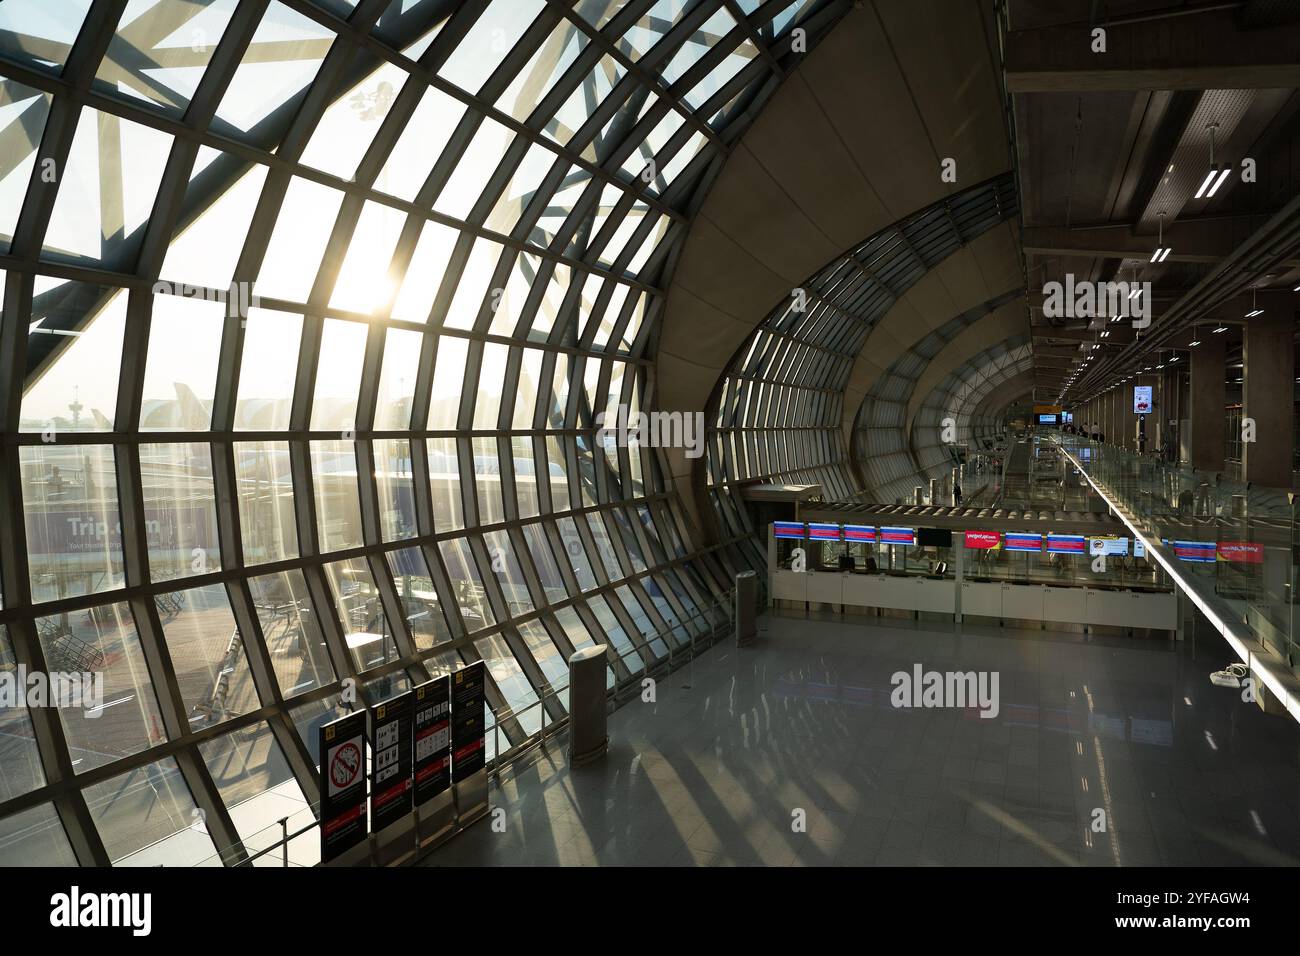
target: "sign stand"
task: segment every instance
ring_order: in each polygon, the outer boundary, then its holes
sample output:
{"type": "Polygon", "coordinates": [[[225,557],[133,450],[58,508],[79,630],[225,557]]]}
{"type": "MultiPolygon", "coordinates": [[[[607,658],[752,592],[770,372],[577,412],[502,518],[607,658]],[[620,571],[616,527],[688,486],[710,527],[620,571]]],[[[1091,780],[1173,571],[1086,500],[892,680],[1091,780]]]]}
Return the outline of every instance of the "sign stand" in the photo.
{"type": "Polygon", "coordinates": [[[451,720],[449,695],[450,677],[443,676],[414,687],[414,797],[416,821],[415,847],[424,850],[452,834],[455,823],[454,803],[451,788],[451,720]]]}
{"type": "Polygon", "coordinates": [[[412,739],[413,693],[408,692],[374,706],[371,719],[373,753],[370,804],[375,859],[380,866],[398,865],[413,856],[412,739]]]}
{"type": "Polygon", "coordinates": [[[485,663],[478,661],[455,672],[451,675],[451,715],[452,779],[458,826],[463,827],[486,815],[489,811],[484,712],[486,707],[485,694],[485,663]]]}
{"type": "Polygon", "coordinates": [[[318,731],[320,820],[321,866],[357,866],[372,862],[368,828],[366,773],[366,711],[358,711],[319,727],[318,731]]]}

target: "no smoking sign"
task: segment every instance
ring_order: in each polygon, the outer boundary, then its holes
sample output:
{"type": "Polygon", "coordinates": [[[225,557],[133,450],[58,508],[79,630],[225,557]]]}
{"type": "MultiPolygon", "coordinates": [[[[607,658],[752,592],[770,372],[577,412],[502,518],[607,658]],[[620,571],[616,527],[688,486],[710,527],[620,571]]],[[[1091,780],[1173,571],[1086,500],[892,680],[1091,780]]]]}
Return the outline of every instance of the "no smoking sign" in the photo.
{"type": "Polygon", "coordinates": [[[359,779],[362,768],[362,737],[356,737],[340,743],[329,751],[327,761],[329,772],[329,794],[333,796],[353,786],[359,779]]]}

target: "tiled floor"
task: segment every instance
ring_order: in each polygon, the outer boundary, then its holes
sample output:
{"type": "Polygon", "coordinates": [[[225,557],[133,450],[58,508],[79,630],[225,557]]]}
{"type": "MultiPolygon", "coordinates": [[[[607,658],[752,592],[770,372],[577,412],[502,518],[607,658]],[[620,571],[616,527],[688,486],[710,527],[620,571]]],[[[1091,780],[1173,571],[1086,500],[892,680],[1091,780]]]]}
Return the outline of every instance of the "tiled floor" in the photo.
{"type": "Polygon", "coordinates": [[[1288,718],[1267,716],[1232,690],[1211,687],[1207,674],[1229,660],[1217,637],[1183,644],[967,626],[957,633],[951,625],[767,616],[756,648],[716,647],[657,686],[657,703],[630,702],[610,717],[611,751],[602,763],[570,773],[560,743],[530,765],[505,775],[491,802],[505,811],[503,833],[481,821],[427,858],[426,865],[1023,865],[1294,864],[1300,860],[1300,823],[1297,818],[1300,729],[1288,718]],[[891,675],[918,662],[928,670],[999,671],[1001,712],[994,720],[956,709],[896,709],[890,704],[891,675]],[[1107,833],[1090,829],[1097,809],[1106,810],[1107,833]],[[794,832],[797,810],[807,818],[806,832],[794,832]]]}

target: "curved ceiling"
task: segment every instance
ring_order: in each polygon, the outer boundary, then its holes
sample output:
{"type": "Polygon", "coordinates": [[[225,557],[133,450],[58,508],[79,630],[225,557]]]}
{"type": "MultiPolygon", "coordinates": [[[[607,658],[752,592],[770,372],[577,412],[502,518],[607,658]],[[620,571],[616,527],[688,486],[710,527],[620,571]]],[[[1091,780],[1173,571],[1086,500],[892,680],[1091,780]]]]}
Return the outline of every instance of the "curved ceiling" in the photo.
{"type": "MultiPolygon", "coordinates": [[[[906,4],[858,4],[791,73],[731,151],[695,216],[669,283],[656,361],[656,402],[665,411],[703,411],[736,352],[761,322],[808,277],[861,240],[938,201],[1006,172],[1011,164],[997,69],[995,23],[981,5],[924,0],[906,4]],[[955,159],[956,182],[943,181],[941,162],[955,159]]],[[[984,300],[1013,286],[1020,272],[1014,232],[1000,226],[1001,239],[989,239],[987,254],[957,253],[948,280],[955,289],[980,288],[984,300]]],[[[695,464],[681,452],[664,455],[672,479],[688,503],[699,504],[689,492],[695,464]]],[[[926,329],[940,325],[962,310],[955,307],[927,320],[926,329]]],[[[842,416],[851,421],[857,410],[857,393],[842,405],[842,416]]]]}

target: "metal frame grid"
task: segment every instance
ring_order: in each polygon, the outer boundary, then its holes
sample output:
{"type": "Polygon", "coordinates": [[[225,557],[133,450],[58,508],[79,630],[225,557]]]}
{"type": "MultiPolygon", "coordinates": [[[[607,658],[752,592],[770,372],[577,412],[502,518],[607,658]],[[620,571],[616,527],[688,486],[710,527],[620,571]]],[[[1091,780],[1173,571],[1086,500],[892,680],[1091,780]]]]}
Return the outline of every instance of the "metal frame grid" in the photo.
{"type": "Polygon", "coordinates": [[[812,47],[849,7],[824,0],[506,0],[200,0],[63,0],[53,20],[44,0],[11,0],[0,13],[4,173],[29,182],[19,208],[0,208],[2,398],[0,667],[44,671],[71,660],[98,662],[110,671],[103,723],[90,728],[47,706],[0,711],[0,863],[243,862],[266,841],[267,798],[298,805],[309,820],[316,776],[310,729],[335,713],[349,685],[362,707],[468,660],[489,662],[488,717],[513,746],[537,732],[512,716],[540,696],[548,724],[564,717],[563,697],[546,695],[575,646],[611,644],[610,681],[631,681],[699,629],[748,556],[736,539],[699,552],[651,450],[596,442],[597,413],[643,405],[666,281],[702,191],[792,63],[795,26],[812,47]],[[637,643],[639,669],[617,655],[637,643]]]}

